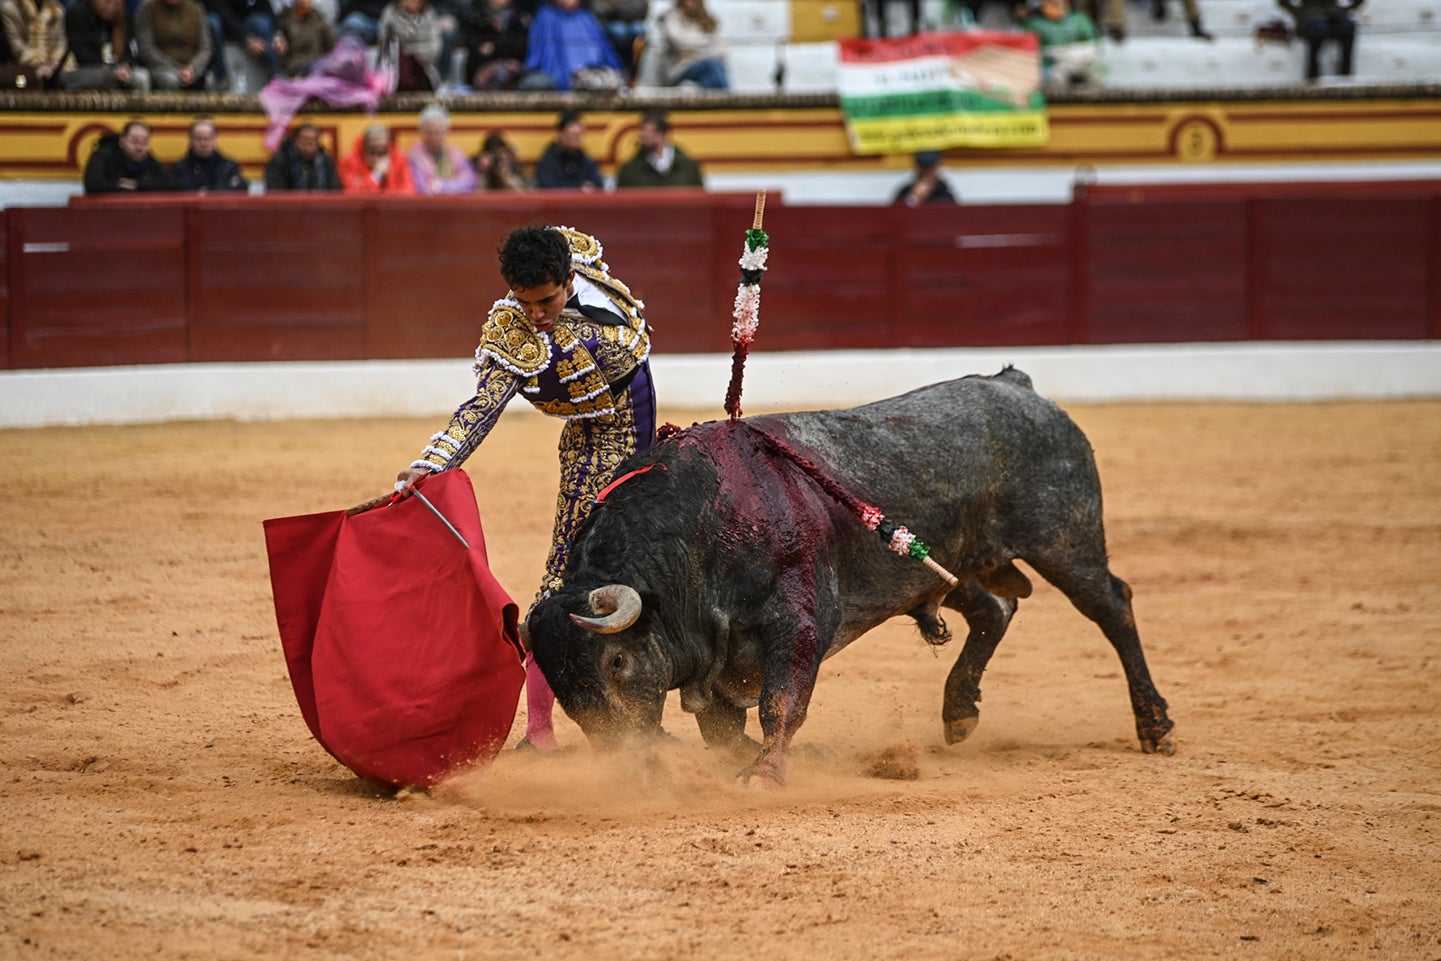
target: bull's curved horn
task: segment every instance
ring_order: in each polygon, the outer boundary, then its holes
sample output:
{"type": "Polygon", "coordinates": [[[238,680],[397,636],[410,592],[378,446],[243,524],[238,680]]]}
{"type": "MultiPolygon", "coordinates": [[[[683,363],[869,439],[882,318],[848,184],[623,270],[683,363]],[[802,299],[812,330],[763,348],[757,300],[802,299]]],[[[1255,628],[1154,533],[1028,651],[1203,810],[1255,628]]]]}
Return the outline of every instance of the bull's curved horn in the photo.
{"type": "Polygon", "coordinates": [[[610,584],[592,590],[588,598],[591,608],[604,616],[593,618],[572,613],[570,617],[578,625],[590,631],[601,634],[615,634],[628,628],[636,622],[642,610],[642,600],[635,589],[623,584],[610,584]]]}

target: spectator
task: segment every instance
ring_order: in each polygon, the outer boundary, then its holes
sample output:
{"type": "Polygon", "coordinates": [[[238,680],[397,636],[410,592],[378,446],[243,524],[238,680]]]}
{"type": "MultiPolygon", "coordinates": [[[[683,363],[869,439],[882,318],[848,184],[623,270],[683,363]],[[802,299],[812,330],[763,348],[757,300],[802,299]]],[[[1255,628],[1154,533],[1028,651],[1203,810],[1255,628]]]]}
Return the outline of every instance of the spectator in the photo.
{"type": "MultiPolygon", "coordinates": [[[[888,10],[893,0],[863,0],[862,18],[870,17],[877,24],[875,36],[885,39],[888,35],[888,10]]],[[[920,0],[904,0],[908,17],[909,28],[905,36],[909,36],[920,32],[921,22],[920,0]]]]}
{"type": "Polygon", "coordinates": [[[33,86],[37,89],[60,85],[59,73],[68,56],[65,26],[65,9],[58,0],[4,0],[0,5],[0,21],[10,53],[10,60],[21,68],[20,73],[26,77],[26,86],[33,86]]]}
{"type": "Polygon", "coordinates": [[[189,128],[189,148],[186,154],[172,166],[171,172],[177,189],[199,193],[222,192],[248,192],[249,184],[238,164],[217,149],[218,132],[214,121],[207,117],[196,118],[189,128]]]}
{"type": "Polygon", "coordinates": [[[666,83],[673,86],[693,86],[713,90],[726,90],[729,86],[725,62],[726,44],[719,34],[719,24],[706,8],[703,0],[676,0],[675,5],[658,20],[659,40],[662,49],[663,77],[666,83]]]}
{"type": "Polygon", "coordinates": [[[335,34],[331,23],[315,9],[314,0],[295,0],[280,15],[272,44],[279,58],[281,72],[286,76],[294,77],[307,74],[316,61],[331,51],[335,45],[335,34]]]}
{"type": "Polygon", "coordinates": [[[136,37],[140,60],[149,69],[154,90],[204,90],[206,73],[214,52],[211,33],[200,5],[192,0],[145,0],[135,17],[136,37]]]}
{"type": "Polygon", "coordinates": [[[292,134],[284,139],[267,164],[265,182],[266,191],[339,191],[342,185],[334,161],[320,142],[319,130],[314,124],[307,123],[297,126],[292,134]]]}
{"type": "Polygon", "coordinates": [[[646,21],[649,14],[649,0],[591,0],[590,8],[609,36],[623,64],[633,69],[638,59],[638,48],[646,33],[646,21]]]}
{"type": "Polygon", "coordinates": [[[487,135],[475,160],[475,165],[479,178],[479,189],[486,191],[524,192],[528,187],[518,158],[514,149],[499,131],[487,135]]]}
{"type": "Polygon", "coordinates": [[[1307,42],[1306,81],[1316,81],[1320,74],[1319,55],[1322,46],[1329,40],[1338,46],[1340,57],[1337,74],[1349,77],[1352,73],[1354,43],[1357,30],[1352,14],[1365,0],[1278,0],[1280,6],[1295,19],[1298,36],[1307,42]]]}
{"type": "Polygon", "coordinates": [[[465,49],[464,75],[467,83],[477,90],[504,90],[516,86],[527,58],[528,39],[532,18],[517,8],[513,0],[477,0],[476,4],[462,14],[462,43],[465,49]]]}
{"type": "Polygon", "coordinates": [[[414,195],[415,191],[408,163],[395,145],[387,127],[375,123],[357,140],[351,153],[340,160],[338,170],[345,192],[365,194],[414,195]]]}
{"type": "Polygon", "coordinates": [[[557,137],[545,150],[536,165],[536,187],[542,189],[578,189],[587,192],[604,188],[603,179],[596,163],[583,149],[584,126],[578,111],[565,111],[557,122],[557,137]]]}
{"type": "Polygon", "coordinates": [[[639,130],[639,146],[635,155],[620,168],[615,185],[619,188],[642,187],[703,187],[703,175],[697,162],[672,143],[670,133],[671,127],[664,110],[654,109],[644,115],[639,130]]]}
{"type": "MultiPolygon", "coordinates": [[[[1105,0],[1104,17],[1107,35],[1115,42],[1123,42],[1126,34],[1126,8],[1127,0],[1105,0]]],[[[1198,0],[1183,0],[1183,4],[1188,20],[1191,37],[1211,42],[1215,38],[1203,28],[1198,4],[1198,0]]],[[[1151,0],[1151,14],[1153,19],[1159,22],[1167,18],[1166,0],[1151,0]]]]}
{"type": "Polygon", "coordinates": [[[369,46],[377,44],[379,21],[388,0],[341,0],[340,11],[341,18],[339,31],[342,36],[348,34],[358,37],[364,45],[369,46]]]}
{"type": "Polygon", "coordinates": [[[439,63],[443,40],[440,17],[427,0],[393,0],[382,11],[378,29],[378,43],[383,61],[396,65],[397,91],[433,91],[439,89],[441,82],[439,63]]]}
{"type": "Polygon", "coordinates": [[[148,125],[140,121],[129,121],[118,134],[107,134],[100,139],[86,165],[83,177],[84,190],[86,194],[147,191],[161,191],[174,189],[173,182],[167,170],[150,152],[151,131],[148,125]]]}
{"type": "Polygon", "coordinates": [[[548,0],[535,17],[528,40],[528,55],[523,67],[527,74],[522,80],[521,87],[538,89],[548,81],[548,88],[561,90],[580,89],[617,89],[625,83],[623,66],[608,35],[593,14],[576,0],[548,0]]]}
{"type": "Polygon", "coordinates": [[[892,205],[914,207],[933,204],[953,205],[959,202],[940,170],[942,154],[936,151],[924,151],[914,155],[915,173],[913,178],[900,187],[893,198],[892,205]]]}
{"type": "Polygon", "coordinates": [[[149,71],[133,63],[132,45],[134,30],[122,0],[75,0],[66,12],[66,36],[75,67],[61,76],[63,86],[70,90],[107,89],[126,89],[144,95],[150,92],[151,82],[149,71]]]}
{"type": "Polygon", "coordinates": [[[409,162],[416,193],[420,195],[433,195],[471,193],[475,190],[478,177],[475,169],[462,150],[446,139],[452,123],[448,111],[440,104],[433,104],[423,109],[419,116],[418,125],[420,139],[409,151],[409,162]]]}
{"type": "Polygon", "coordinates": [[[1039,41],[1043,80],[1047,88],[1054,91],[1098,82],[1100,78],[1100,47],[1097,29],[1090,17],[1083,12],[1071,10],[1067,0],[1041,0],[1038,8],[1033,8],[1022,24],[1023,29],[1036,35],[1039,41]]]}
{"type": "Polygon", "coordinates": [[[279,55],[274,46],[275,21],[269,0],[203,0],[215,52],[210,69],[220,90],[231,90],[232,82],[225,54],[225,44],[232,43],[241,46],[248,57],[259,66],[268,81],[279,70],[279,55]]]}

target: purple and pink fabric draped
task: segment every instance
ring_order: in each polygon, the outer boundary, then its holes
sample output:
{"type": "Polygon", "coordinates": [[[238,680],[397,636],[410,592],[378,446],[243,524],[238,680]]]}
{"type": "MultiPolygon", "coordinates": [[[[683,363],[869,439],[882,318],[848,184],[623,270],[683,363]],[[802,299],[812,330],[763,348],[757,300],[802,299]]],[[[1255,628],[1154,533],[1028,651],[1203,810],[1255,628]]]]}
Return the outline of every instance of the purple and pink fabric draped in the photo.
{"type": "Polygon", "coordinates": [[[381,99],[395,91],[397,80],[394,68],[372,69],[369,64],[367,50],[357,37],[348,35],[341,37],[333,50],[316,62],[308,76],[292,78],[277,77],[263,87],[257,96],[269,119],[263,142],[267,151],[273,152],[279,147],[290,123],[308,100],[314,98],[333,108],[362,107],[370,114],[376,110],[381,99]]]}

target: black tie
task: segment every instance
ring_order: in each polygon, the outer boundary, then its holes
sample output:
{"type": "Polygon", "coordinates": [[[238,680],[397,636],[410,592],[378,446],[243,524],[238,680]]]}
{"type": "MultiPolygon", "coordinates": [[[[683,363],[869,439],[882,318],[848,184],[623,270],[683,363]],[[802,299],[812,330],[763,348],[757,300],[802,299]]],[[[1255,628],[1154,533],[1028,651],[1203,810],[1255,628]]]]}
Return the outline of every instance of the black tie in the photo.
{"type": "Polygon", "coordinates": [[[603,325],[623,327],[627,325],[624,319],[617,313],[609,309],[580,303],[577,297],[572,297],[567,303],[565,307],[575,309],[588,318],[603,325]]]}

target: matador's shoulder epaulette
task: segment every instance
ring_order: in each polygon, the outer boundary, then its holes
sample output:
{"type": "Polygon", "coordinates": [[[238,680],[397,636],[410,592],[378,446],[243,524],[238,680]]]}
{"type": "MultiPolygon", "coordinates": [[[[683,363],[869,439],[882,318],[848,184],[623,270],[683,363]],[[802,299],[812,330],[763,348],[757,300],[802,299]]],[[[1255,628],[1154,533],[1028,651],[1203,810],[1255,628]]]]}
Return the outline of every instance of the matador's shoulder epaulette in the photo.
{"type": "Polygon", "coordinates": [[[476,364],[481,364],[490,359],[516,374],[529,377],[536,375],[545,369],[550,361],[550,344],[545,334],[537,331],[525,316],[519,304],[508,297],[495,302],[482,328],[480,342],[476,352],[476,364]]]}

